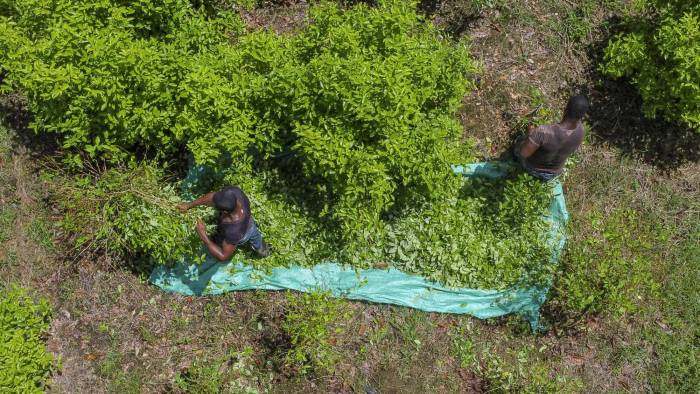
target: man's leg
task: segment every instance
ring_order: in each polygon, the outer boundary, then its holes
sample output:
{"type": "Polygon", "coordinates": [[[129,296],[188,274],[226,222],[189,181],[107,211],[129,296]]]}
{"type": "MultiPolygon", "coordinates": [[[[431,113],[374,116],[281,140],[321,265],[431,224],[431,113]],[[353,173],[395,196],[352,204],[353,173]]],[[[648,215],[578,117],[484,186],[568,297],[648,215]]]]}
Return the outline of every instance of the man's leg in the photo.
{"type": "Polygon", "coordinates": [[[270,251],[268,245],[264,241],[260,232],[254,220],[253,221],[251,228],[246,236],[247,240],[251,245],[256,252],[262,257],[266,257],[270,255],[270,251]]]}

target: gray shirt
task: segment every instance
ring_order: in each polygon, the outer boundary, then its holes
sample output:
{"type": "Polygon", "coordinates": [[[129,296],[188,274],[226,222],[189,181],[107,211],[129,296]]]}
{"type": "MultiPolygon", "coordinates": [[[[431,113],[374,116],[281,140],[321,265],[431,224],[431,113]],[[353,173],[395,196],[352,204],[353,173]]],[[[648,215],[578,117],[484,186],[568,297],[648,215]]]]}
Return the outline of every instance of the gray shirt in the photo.
{"type": "Polygon", "coordinates": [[[539,126],[530,133],[528,137],[529,141],[539,147],[532,155],[525,160],[530,167],[542,172],[557,174],[561,173],[568,157],[577,150],[584,138],[584,129],[580,123],[574,130],[568,130],[563,128],[557,124],[539,126]]]}

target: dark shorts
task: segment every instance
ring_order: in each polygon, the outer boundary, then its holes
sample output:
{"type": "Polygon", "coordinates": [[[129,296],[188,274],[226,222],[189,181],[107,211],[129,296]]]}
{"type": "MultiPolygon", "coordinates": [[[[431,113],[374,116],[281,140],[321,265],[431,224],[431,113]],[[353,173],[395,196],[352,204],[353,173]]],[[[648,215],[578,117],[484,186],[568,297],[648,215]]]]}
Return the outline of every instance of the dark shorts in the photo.
{"type": "Polygon", "coordinates": [[[246,243],[246,242],[250,242],[252,247],[257,251],[261,249],[263,245],[262,235],[257,227],[255,220],[253,220],[250,227],[242,239],[236,245],[242,245],[246,243]]]}
{"type": "Polygon", "coordinates": [[[560,175],[558,174],[541,171],[531,167],[526,160],[519,156],[519,149],[522,142],[522,136],[515,144],[513,148],[513,154],[515,158],[520,164],[527,173],[532,176],[543,181],[550,181],[558,177],[560,175]]]}

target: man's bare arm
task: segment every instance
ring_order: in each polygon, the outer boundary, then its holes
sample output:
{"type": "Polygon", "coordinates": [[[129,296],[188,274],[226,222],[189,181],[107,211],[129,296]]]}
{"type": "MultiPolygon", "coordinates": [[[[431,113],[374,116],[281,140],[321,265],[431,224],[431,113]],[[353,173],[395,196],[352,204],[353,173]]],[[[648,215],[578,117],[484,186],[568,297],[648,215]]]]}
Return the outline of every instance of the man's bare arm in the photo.
{"type": "Polygon", "coordinates": [[[190,202],[186,203],[179,204],[177,207],[182,213],[188,210],[202,205],[213,206],[213,202],[214,192],[209,193],[205,194],[194,200],[190,202]]]}
{"type": "Polygon", "coordinates": [[[222,246],[220,247],[209,238],[206,232],[206,227],[200,220],[197,224],[196,230],[200,238],[205,245],[211,255],[218,260],[222,262],[230,259],[236,249],[236,245],[229,244],[225,241],[222,242],[222,246]]]}
{"type": "Polygon", "coordinates": [[[528,138],[523,142],[523,143],[520,148],[520,150],[519,154],[521,158],[526,159],[533,155],[537,150],[540,146],[534,143],[528,138]]]}
{"type": "Polygon", "coordinates": [[[518,149],[518,156],[524,159],[529,158],[539,147],[539,145],[533,142],[531,136],[536,128],[531,124],[528,128],[528,136],[521,144],[518,149]]]}
{"type": "Polygon", "coordinates": [[[212,241],[207,238],[206,242],[203,240],[210,254],[219,261],[223,262],[229,260],[232,256],[236,249],[236,246],[228,243],[224,241],[221,247],[217,245],[212,241]]]}

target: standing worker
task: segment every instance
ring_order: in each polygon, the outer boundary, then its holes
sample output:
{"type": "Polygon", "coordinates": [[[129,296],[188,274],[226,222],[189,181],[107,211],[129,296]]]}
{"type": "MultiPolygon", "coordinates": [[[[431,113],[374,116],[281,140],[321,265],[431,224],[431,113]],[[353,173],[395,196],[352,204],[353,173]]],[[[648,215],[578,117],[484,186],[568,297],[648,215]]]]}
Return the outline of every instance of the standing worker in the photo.
{"type": "Polygon", "coordinates": [[[524,141],[514,147],[514,153],[525,170],[531,175],[544,181],[548,181],[560,175],[568,157],[576,151],[584,139],[584,130],[582,124],[582,119],[589,109],[589,102],[584,96],[578,95],[570,98],[568,102],[561,122],[557,124],[542,125],[537,127],[532,126],[528,127],[528,136],[524,141]]]}
{"type": "Polygon", "coordinates": [[[196,223],[196,231],[212,256],[220,261],[225,261],[230,259],[237,247],[249,242],[259,256],[266,257],[270,255],[269,246],[263,241],[262,236],[251,214],[249,200],[245,194],[239,187],[234,186],[225,188],[218,192],[210,192],[188,203],[181,204],[176,207],[183,213],[192,208],[202,205],[207,205],[215,208],[219,211],[219,215],[216,242],[208,237],[205,224],[200,220],[196,223]]]}

